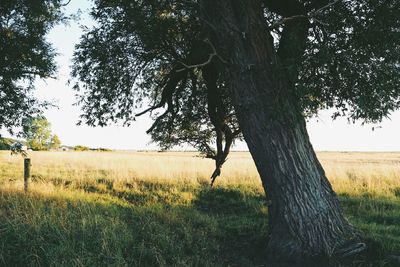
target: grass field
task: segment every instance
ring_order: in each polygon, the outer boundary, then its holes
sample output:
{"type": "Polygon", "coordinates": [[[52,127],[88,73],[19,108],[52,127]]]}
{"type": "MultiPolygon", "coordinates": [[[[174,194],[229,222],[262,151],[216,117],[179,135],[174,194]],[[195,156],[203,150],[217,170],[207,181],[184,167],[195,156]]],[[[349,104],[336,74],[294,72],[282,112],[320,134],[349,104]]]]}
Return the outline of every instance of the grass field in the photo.
{"type": "MultiPolygon", "coordinates": [[[[174,152],[168,153],[144,152],[31,152],[32,164],[32,180],[29,194],[23,193],[23,161],[21,157],[10,156],[8,152],[0,152],[0,266],[263,266],[267,228],[267,212],[264,200],[264,194],[254,165],[248,153],[240,152],[232,153],[213,189],[208,186],[208,178],[213,170],[213,161],[198,157],[193,153],[174,152]]],[[[338,194],[346,216],[361,232],[369,246],[368,253],[352,265],[356,266],[396,266],[384,258],[390,254],[400,255],[400,153],[351,153],[323,152],[318,155],[334,188],[338,194]]]]}

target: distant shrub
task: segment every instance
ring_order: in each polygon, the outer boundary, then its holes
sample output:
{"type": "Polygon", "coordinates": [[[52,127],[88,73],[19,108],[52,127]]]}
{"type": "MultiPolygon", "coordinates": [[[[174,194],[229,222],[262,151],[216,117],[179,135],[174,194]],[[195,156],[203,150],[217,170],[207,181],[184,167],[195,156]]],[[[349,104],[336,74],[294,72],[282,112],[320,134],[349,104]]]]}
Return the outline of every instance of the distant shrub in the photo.
{"type": "Polygon", "coordinates": [[[76,151],[88,151],[91,149],[89,147],[78,145],[79,146],[75,146],[74,149],[76,151]]]}
{"type": "Polygon", "coordinates": [[[112,150],[113,149],[103,148],[98,148],[94,149],[94,151],[105,152],[111,152],[112,150]]]}
{"type": "Polygon", "coordinates": [[[74,149],[76,151],[91,151],[106,152],[110,152],[113,150],[106,148],[90,148],[86,146],[78,145],[79,146],[75,146],[74,149]]]}

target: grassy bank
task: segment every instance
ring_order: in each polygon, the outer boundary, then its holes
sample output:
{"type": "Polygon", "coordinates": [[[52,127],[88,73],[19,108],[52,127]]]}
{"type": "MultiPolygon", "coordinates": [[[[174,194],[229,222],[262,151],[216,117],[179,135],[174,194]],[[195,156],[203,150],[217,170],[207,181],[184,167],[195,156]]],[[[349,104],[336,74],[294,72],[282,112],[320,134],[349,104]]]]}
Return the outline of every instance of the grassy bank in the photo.
{"type": "MultiPolygon", "coordinates": [[[[226,266],[261,266],[264,262],[264,250],[267,238],[266,210],[263,190],[251,159],[247,153],[233,153],[223,171],[223,176],[217,180],[217,187],[211,190],[207,184],[213,165],[211,161],[199,158],[190,153],[70,152],[45,152],[32,154],[32,181],[29,194],[22,193],[22,159],[2,152],[0,156],[0,265],[13,266],[226,266]]],[[[335,189],[338,193],[346,216],[361,232],[369,244],[369,252],[354,266],[392,266],[384,257],[389,254],[400,254],[400,153],[320,153],[319,156],[335,189]]]]}

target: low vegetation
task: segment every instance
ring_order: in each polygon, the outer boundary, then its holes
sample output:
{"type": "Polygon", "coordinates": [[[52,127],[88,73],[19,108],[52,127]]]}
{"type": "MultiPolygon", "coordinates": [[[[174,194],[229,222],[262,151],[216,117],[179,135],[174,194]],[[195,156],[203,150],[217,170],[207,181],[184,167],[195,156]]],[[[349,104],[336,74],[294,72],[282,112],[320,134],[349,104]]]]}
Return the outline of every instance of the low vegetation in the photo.
{"type": "Polygon", "coordinates": [[[86,151],[93,151],[106,152],[110,152],[113,150],[106,148],[91,148],[86,146],[78,145],[72,148],[74,149],[72,150],[77,151],[81,151],[79,152],[86,151]]]}
{"type": "Polygon", "coordinates": [[[10,150],[11,147],[13,143],[17,142],[17,140],[9,138],[4,138],[0,136],[0,150],[10,150]]]}
{"type": "MultiPolygon", "coordinates": [[[[22,158],[10,156],[8,152],[0,152],[0,265],[5,266],[231,266],[261,266],[264,262],[264,250],[267,239],[267,210],[263,191],[254,165],[248,153],[233,152],[214,188],[208,187],[209,178],[214,166],[212,161],[199,158],[193,153],[113,152],[112,153],[89,152],[31,152],[32,164],[32,176],[29,194],[23,194],[22,167],[22,158]]],[[[395,262],[391,262],[387,255],[400,255],[400,153],[325,153],[318,154],[338,195],[347,218],[360,230],[369,247],[367,253],[351,264],[354,266],[396,266],[395,262]]],[[[342,262],[331,262],[335,266],[346,265],[342,262]]]]}

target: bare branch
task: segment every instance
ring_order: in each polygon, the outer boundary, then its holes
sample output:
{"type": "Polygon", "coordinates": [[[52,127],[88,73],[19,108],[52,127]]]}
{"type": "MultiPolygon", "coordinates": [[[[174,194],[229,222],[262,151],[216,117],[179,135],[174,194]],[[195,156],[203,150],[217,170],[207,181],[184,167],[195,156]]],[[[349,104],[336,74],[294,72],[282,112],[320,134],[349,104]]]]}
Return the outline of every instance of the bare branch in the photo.
{"type": "Polygon", "coordinates": [[[326,9],[341,1],[342,0],[334,0],[334,1],[314,11],[310,12],[306,15],[296,15],[288,17],[283,18],[272,24],[269,28],[271,30],[277,28],[283,24],[288,23],[286,22],[294,20],[299,19],[313,19],[323,25],[325,24],[319,20],[318,20],[314,17],[316,16],[326,9]]]}
{"type": "Polygon", "coordinates": [[[209,57],[205,62],[198,64],[192,65],[188,65],[183,62],[180,61],[179,63],[183,65],[186,68],[178,69],[177,72],[179,72],[183,71],[187,69],[191,69],[196,68],[203,67],[211,63],[211,62],[214,57],[218,57],[221,61],[222,62],[226,64],[226,61],[221,58],[218,54],[214,46],[210,41],[211,40],[206,39],[205,42],[209,44],[213,51],[210,55],[209,53],[209,57]]]}
{"type": "Polygon", "coordinates": [[[59,5],[62,7],[67,6],[71,1],[72,0],[68,0],[66,3],[62,4],[59,5]]]}
{"type": "Polygon", "coordinates": [[[144,115],[144,114],[156,109],[160,108],[164,105],[160,103],[163,103],[161,102],[157,104],[158,105],[152,106],[143,111],[139,113],[135,114],[135,117],[138,117],[144,115]]]}
{"type": "Polygon", "coordinates": [[[313,12],[312,13],[313,15],[317,15],[315,14],[319,13],[328,8],[331,6],[332,6],[342,0],[334,0],[333,2],[329,3],[326,5],[320,8],[313,12]]]}
{"type": "Polygon", "coordinates": [[[310,18],[306,15],[293,15],[295,16],[286,17],[279,20],[270,26],[269,29],[275,29],[284,24],[290,21],[298,19],[303,19],[310,18]]]}

